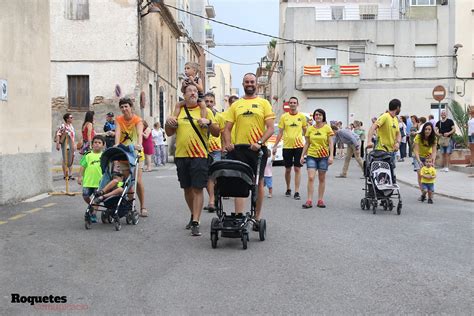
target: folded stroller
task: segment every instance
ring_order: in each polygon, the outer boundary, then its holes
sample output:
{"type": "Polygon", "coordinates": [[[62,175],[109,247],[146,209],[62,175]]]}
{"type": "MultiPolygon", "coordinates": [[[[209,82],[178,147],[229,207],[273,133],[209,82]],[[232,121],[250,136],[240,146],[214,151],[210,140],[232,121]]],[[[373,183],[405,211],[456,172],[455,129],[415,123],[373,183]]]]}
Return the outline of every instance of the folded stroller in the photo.
{"type": "Polygon", "coordinates": [[[363,190],[365,191],[365,197],[361,199],[360,204],[361,208],[369,210],[372,206],[373,214],[376,214],[376,210],[378,206],[379,201],[384,210],[392,211],[394,207],[394,200],[398,198],[397,209],[397,214],[400,215],[402,207],[402,202],[398,184],[394,183],[394,175],[393,171],[394,167],[392,164],[390,153],[378,150],[374,150],[369,153],[366,152],[364,164],[364,171],[365,185],[363,190]]]}
{"type": "Polygon", "coordinates": [[[212,248],[216,248],[220,233],[221,237],[232,238],[241,238],[243,249],[247,249],[247,245],[249,238],[250,225],[251,223],[256,231],[258,227],[259,240],[264,241],[266,234],[266,219],[261,219],[257,222],[255,219],[256,210],[255,212],[257,197],[260,165],[263,154],[260,150],[258,154],[257,173],[255,174],[249,165],[240,161],[235,160],[225,159],[212,163],[209,169],[211,179],[215,180],[215,205],[217,217],[212,219],[210,231],[211,242],[212,248]],[[251,199],[250,211],[243,214],[238,214],[232,213],[228,214],[224,212],[222,201],[224,197],[240,197],[245,198],[250,195],[251,199]]]}
{"type": "Polygon", "coordinates": [[[120,218],[126,217],[126,223],[136,225],[139,221],[139,215],[135,208],[136,192],[136,181],[138,157],[133,146],[120,145],[106,149],[101,156],[101,168],[103,173],[98,190],[91,196],[91,200],[85,213],[85,228],[90,229],[92,224],[91,219],[91,215],[94,210],[101,211],[101,219],[102,223],[113,223],[116,230],[119,231],[121,228],[120,218]],[[113,165],[116,160],[123,164],[128,165],[128,175],[123,177],[123,191],[120,195],[112,196],[98,203],[94,202],[97,193],[107,185],[113,179],[113,165]]]}

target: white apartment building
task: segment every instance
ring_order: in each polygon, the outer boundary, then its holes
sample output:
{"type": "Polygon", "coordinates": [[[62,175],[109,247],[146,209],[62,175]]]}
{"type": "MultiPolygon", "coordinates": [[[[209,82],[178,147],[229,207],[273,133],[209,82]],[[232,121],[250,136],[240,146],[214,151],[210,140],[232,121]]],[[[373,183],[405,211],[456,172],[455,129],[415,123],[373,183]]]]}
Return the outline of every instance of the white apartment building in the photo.
{"type": "Polygon", "coordinates": [[[402,101],[402,114],[426,116],[431,113],[437,115],[438,104],[432,97],[432,91],[435,85],[443,85],[447,91],[446,102],[454,98],[456,87],[453,71],[453,58],[419,57],[415,56],[429,56],[454,55],[454,14],[457,1],[413,0],[352,0],[282,0],[280,4],[280,37],[303,42],[305,44],[278,44],[277,49],[281,62],[279,82],[279,96],[280,104],[293,95],[299,98],[302,112],[313,112],[317,107],[326,110],[328,120],[341,120],[345,126],[354,120],[362,120],[365,126],[369,126],[370,118],[382,114],[388,107],[388,102],[395,97],[402,101]],[[410,56],[397,57],[393,55],[410,56]]]}
{"type": "Polygon", "coordinates": [[[225,109],[227,104],[226,99],[231,93],[232,80],[231,71],[231,65],[227,63],[214,63],[215,76],[210,78],[209,79],[209,90],[214,93],[216,102],[216,108],[219,112],[225,109]]]}

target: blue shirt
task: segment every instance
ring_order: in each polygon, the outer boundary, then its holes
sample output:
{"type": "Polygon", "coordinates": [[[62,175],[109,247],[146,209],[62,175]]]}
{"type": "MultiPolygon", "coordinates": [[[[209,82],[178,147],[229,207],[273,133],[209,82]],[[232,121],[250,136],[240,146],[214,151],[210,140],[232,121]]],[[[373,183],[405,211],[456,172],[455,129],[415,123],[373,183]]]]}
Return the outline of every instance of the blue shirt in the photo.
{"type": "Polygon", "coordinates": [[[115,121],[110,121],[112,122],[107,121],[104,126],[103,130],[105,131],[103,132],[114,131],[116,130],[115,121]]]}

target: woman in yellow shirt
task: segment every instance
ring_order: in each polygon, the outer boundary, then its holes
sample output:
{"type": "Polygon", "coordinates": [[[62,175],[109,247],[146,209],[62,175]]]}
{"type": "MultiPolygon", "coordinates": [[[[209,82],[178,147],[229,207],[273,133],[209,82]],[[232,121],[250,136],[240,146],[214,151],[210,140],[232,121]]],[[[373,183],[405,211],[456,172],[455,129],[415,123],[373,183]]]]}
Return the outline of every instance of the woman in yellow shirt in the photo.
{"type": "Polygon", "coordinates": [[[307,154],[306,162],[308,175],[307,192],[308,197],[306,203],[301,206],[306,209],[312,207],[312,203],[316,170],[318,170],[318,178],[319,182],[318,191],[318,198],[317,207],[324,208],[326,207],[323,200],[325,188],[325,179],[328,168],[333,162],[333,131],[330,126],[326,123],[326,114],[324,110],[320,109],[316,109],[313,114],[315,124],[307,129],[305,136],[306,141],[303,150],[300,163],[304,164],[304,156],[307,154]]]}
{"type": "Polygon", "coordinates": [[[430,122],[426,122],[423,126],[420,132],[415,136],[413,144],[413,151],[414,155],[413,160],[414,169],[417,173],[420,191],[422,191],[421,179],[421,175],[420,170],[424,165],[427,158],[431,158],[434,163],[436,159],[436,137],[435,132],[433,126],[430,122]]]}

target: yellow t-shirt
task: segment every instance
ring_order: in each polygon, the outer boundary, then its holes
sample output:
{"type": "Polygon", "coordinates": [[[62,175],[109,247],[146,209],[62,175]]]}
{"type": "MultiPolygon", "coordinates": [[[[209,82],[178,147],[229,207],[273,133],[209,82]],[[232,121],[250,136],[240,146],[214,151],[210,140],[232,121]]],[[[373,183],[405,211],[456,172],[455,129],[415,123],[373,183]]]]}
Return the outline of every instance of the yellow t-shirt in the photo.
{"type": "MultiPolygon", "coordinates": [[[[221,133],[217,138],[211,135],[209,135],[209,151],[211,152],[216,151],[220,151],[222,148],[221,143],[222,145],[221,139],[221,133]]],[[[225,125],[225,121],[221,113],[217,112],[214,116],[217,124],[219,125],[220,131],[222,133],[223,130],[225,125]]]]}
{"type": "Polygon", "coordinates": [[[414,142],[418,144],[419,151],[419,155],[421,158],[425,158],[431,155],[432,153],[432,146],[429,146],[428,141],[422,139],[418,133],[415,137],[414,142]]]}
{"type": "Polygon", "coordinates": [[[431,167],[423,166],[420,171],[421,177],[421,183],[427,183],[427,184],[436,182],[435,181],[435,178],[429,179],[423,177],[423,175],[437,176],[436,175],[436,169],[433,167],[431,167]]]}
{"type": "Polygon", "coordinates": [[[334,132],[328,124],[324,124],[321,128],[317,128],[314,126],[310,126],[307,130],[305,136],[309,137],[309,141],[308,156],[316,158],[329,157],[330,152],[329,149],[329,137],[333,136],[334,132]]]}
{"type": "Polygon", "coordinates": [[[393,117],[387,112],[380,116],[375,123],[378,125],[377,136],[378,136],[377,141],[376,149],[385,151],[390,152],[394,152],[394,146],[396,142],[396,134],[399,133],[399,124],[397,116],[393,117]]]}
{"type": "MultiPolygon", "coordinates": [[[[182,107],[178,116],[178,127],[176,133],[176,150],[175,157],[180,158],[207,158],[208,154],[206,149],[190,123],[185,110],[182,107]]],[[[200,127],[197,121],[201,117],[200,106],[196,106],[192,108],[188,108],[194,124],[200,132],[202,137],[206,143],[207,148],[209,148],[208,133],[208,129],[200,127]]],[[[207,119],[215,121],[215,117],[210,109],[207,109],[207,119]]]]}
{"type": "Polygon", "coordinates": [[[258,98],[246,99],[242,98],[234,102],[227,111],[226,116],[226,121],[234,123],[235,137],[234,144],[249,144],[256,143],[263,135],[266,128],[265,125],[265,121],[269,119],[274,119],[275,115],[270,104],[267,100],[257,97],[258,98]]]}
{"type": "Polygon", "coordinates": [[[278,126],[279,129],[283,129],[283,148],[285,149],[300,148],[304,147],[302,130],[307,127],[306,116],[302,113],[290,114],[292,113],[286,113],[281,116],[278,126]]]}

